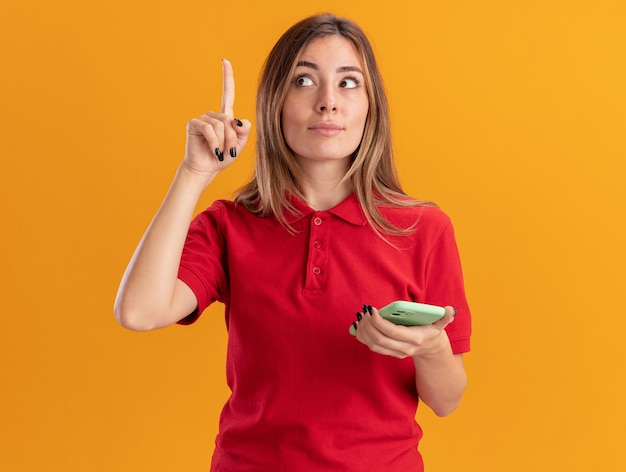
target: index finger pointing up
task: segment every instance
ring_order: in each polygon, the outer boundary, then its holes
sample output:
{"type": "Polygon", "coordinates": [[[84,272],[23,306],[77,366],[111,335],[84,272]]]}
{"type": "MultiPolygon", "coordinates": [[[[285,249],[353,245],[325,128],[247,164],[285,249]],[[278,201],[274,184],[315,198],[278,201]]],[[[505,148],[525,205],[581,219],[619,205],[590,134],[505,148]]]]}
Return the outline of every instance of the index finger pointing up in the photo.
{"type": "Polygon", "coordinates": [[[222,62],[223,84],[222,95],[221,113],[231,116],[234,116],[234,110],[235,86],[233,70],[231,63],[227,59],[223,59],[222,62]]]}

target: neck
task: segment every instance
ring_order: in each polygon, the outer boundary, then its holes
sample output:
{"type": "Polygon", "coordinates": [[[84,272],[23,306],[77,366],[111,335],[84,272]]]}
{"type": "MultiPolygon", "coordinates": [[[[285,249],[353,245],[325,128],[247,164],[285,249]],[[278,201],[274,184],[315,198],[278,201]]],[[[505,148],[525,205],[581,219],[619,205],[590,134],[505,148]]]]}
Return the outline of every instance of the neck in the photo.
{"type": "Polygon", "coordinates": [[[301,162],[301,175],[300,188],[305,198],[308,205],[315,210],[327,210],[337,205],[350,195],[354,190],[353,185],[351,181],[343,181],[348,169],[345,162],[337,161],[332,162],[308,162],[303,166],[301,162]]]}

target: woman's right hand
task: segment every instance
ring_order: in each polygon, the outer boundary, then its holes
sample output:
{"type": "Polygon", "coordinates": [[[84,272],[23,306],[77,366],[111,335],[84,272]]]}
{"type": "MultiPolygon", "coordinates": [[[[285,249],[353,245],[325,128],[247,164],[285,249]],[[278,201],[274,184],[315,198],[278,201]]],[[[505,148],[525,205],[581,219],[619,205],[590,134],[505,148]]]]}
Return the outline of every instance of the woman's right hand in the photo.
{"type": "Polygon", "coordinates": [[[247,120],[239,120],[235,118],[233,110],[235,94],[235,85],[232,65],[224,58],[222,64],[223,81],[222,100],[220,112],[208,112],[196,118],[190,120],[187,126],[187,139],[185,156],[182,165],[193,172],[211,179],[219,172],[229,166],[245,147],[251,128],[251,123],[247,120]]]}

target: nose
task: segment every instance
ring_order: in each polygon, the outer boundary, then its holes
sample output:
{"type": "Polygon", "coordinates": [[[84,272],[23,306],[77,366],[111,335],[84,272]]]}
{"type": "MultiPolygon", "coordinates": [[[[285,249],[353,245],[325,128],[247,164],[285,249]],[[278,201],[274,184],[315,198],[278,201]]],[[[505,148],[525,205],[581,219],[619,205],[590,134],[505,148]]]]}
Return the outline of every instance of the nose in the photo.
{"type": "Polygon", "coordinates": [[[336,111],[337,107],[336,98],[334,91],[331,86],[327,86],[320,89],[320,95],[318,101],[318,110],[323,113],[324,112],[332,112],[336,111]]]}

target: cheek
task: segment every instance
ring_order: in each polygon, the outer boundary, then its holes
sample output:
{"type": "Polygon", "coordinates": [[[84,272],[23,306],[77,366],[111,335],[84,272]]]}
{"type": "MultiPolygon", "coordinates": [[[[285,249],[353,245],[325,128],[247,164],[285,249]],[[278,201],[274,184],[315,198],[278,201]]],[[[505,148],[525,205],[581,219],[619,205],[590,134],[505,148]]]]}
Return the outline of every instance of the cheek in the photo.
{"type": "Polygon", "coordinates": [[[293,123],[297,123],[302,120],[298,112],[299,108],[302,108],[296,105],[286,102],[283,107],[281,113],[282,119],[284,124],[290,125],[293,123]]]}
{"type": "Polygon", "coordinates": [[[369,106],[367,102],[365,105],[361,107],[356,115],[356,120],[360,125],[360,127],[364,130],[368,115],[369,110],[369,106]]]}
{"type": "Polygon", "coordinates": [[[352,115],[354,122],[364,123],[367,118],[369,110],[369,100],[365,97],[361,97],[358,99],[353,101],[351,105],[352,111],[352,115]]]}
{"type": "Polygon", "coordinates": [[[292,141],[297,138],[298,129],[302,126],[303,119],[298,112],[300,107],[286,99],[281,112],[281,123],[283,135],[290,148],[293,143],[292,141]]]}
{"type": "Polygon", "coordinates": [[[283,136],[288,145],[291,146],[290,142],[292,138],[293,134],[293,129],[292,120],[289,114],[284,111],[281,114],[281,128],[283,136]]]}

